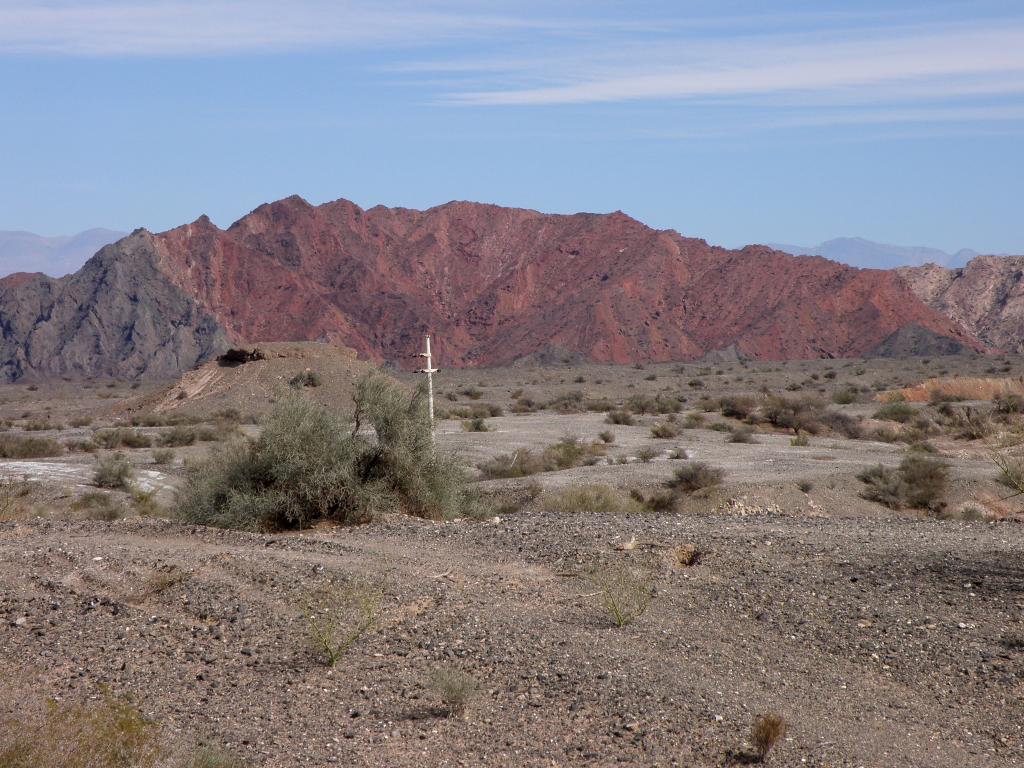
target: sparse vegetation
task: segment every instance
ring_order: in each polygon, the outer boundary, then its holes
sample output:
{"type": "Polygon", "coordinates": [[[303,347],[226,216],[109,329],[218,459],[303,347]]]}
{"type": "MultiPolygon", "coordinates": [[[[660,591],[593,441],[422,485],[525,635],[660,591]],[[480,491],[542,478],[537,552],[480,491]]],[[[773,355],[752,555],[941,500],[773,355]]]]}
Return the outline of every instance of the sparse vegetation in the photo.
{"type": "Polygon", "coordinates": [[[153,444],[150,437],[134,429],[122,428],[99,430],[93,435],[93,440],[102,447],[109,450],[124,448],[148,448],[153,444]]]}
{"type": "Polygon", "coordinates": [[[672,490],[683,493],[691,493],[720,484],[724,478],[724,473],[722,469],[712,467],[703,462],[689,461],[676,468],[672,478],[666,482],[666,487],[672,490]]]}
{"type": "Polygon", "coordinates": [[[941,510],[941,499],[945,492],[948,476],[948,466],[943,462],[918,453],[912,453],[904,457],[898,468],[888,468],[880,464],[862,471],[857,477],[867,485],[861,496],[894,509],[905,507],[935,511],[941,510]]]}
{"type": "Polygon", "coordinates": [[[102,696],[95,700],[50,702],[45,706],[4,724],[0,732],[0,765],[4,768],[154,768],[166,754],[157,724],[145,718],[131,701],[117,697],[104,690],[102,696]]]}
{"type": "Polygon", "coordinates": [[[123,454],[117,453],[100,457],[96,463],[93,474],[93,481],[96,487],[114,489],[125,489],[129,487],[134,475],[134,470],[131,464],[123,454]]]}
{"type": "Polygon", "coordinates": [[[476,418],[462,421],[462,430],[468,432],[486,432],[490,431],[488,426],[483,418],[476,418]]]}
{"type": "Polygon", "coordinates": [[[176,457],[175,450],[168,448],[160,448],[153,451],[151,455],[154,464],[159,465],[170,465],[174,463],[176,457]]]}
{"type": "Polygon", "coordinates": [[[753,430],[749,427],[745,426],[731,428],[727,441],[731,443],[749,444],[757,442],[754,436],[753,430]]]}
{"type": "Polygon", "coordinates": [[[64,453],[64,447],[58,442],[49,438],[34,436],[25,436],[5,433],[0,435],[0,459],[30,459],[59,456],[64,453]]]}
{"type": "Polygon", "coordinates": [[[381,376],[367,376],[357,384],[353,422],[348,424],[318,405],[293,394],[276,403],[258,440],[233,440],[209,458],[190,466],[176,506],[179,516],[188,522],[225,527],[252,529],[302,528],[321,518],[348,523],[365,522],[384,509],[400,509],[415,516],[438,519],[469,514],[476,503],[457,460],[433,447],[422,388],[411,394],[381,376]],[[364,421],[373,427],[373,438],[361,433],[364,421]]]}
{"type": "Polygon", "coordinates": [[[764,762],[771,751],[785,735],[787,730],[787,723],[784,717],[776,713],[757,715],[752,726],[750,740],[760,762],[764,762]]]}
{"type": "Polygon", "coordinates": [[[289,386],[296,389],[319,387],[322,383],[320,375],[315,371],[308,368],[297,374],[289,380],[289,386]]]}
{"type": "Polygon", "coordinates": [[[656,439],[673,439],[679,436],[681,431],[678,425],[673,422],[666,421],[655,425],[651,429],[651,436],[656,439]]]}
{"type": "Polygon", "coordinates": [[[629,410],[617,409],[608,412],[605,419],[606,423],[610,424],[630,426],[635,423],[632,413],[629,410]]]}
{"type": "Polygon", "coordinates": [[[465,717],[472,700],[478,692],[479,686],[475,678],[468,673],[461,670],[445,667],[433,669],[428,678],[429,687],[439,695],[442,704],[450,717],[465,717]]]}
{"type": "Polygon", "coordinates": [[[542,472],[556,471],[582,465],[591,465],[604,455],[605,447],[603,443],[584,444],[576,436],[565,436],[556,444],[546,447],[539,455],[527,449],[520,449],[510,454],[503,454],[478,465],[484,476],[491,479],[523,477],[542,472]]]}
{"type": "Polygon", "coordinates": [[[71,509],[82,512],[87,519],[108,522],[118,519],[123,516],[123,509],[109,493],[100,491],[91,491],[83,494],[71,504],[71,509]]]}
{"type": "Polygon", "coordinates": [[[591,513],[606,514],[631,514],[643,511],[643,506],[634,499],[623,494],[611,486],[600,484],[573,486],[542,495],[542,504],[545,510],[563,514],[591,513]]]}
{"type": "Polygon", "coordinates": [[[657,449],[650,446],[643,446],[636,451],[636,458],[642,463],[648,463],[655,459],[662,452],[657,449]]]}
{"type": "Polygon", "coordinates": [[[376,626],[383,604],[383,591],[380,586],[362,582],[354,582],[341,586],[329,586],[307,597],[304,609],[310,640],[316,652],[323,657],[328,666],[335,666],[344,654],[363,636],[376,626]]]}
{"type": "Polygon", "coordinates": [[[617,562],[594,568],[588,574],[588,578],[595,587],[600,606],[615,626],[621,628],[632,623],[645,613],[653,599],[655,583],[655,574],[650,568],[642,566],[632,567],[625,563],[617,562]]]}

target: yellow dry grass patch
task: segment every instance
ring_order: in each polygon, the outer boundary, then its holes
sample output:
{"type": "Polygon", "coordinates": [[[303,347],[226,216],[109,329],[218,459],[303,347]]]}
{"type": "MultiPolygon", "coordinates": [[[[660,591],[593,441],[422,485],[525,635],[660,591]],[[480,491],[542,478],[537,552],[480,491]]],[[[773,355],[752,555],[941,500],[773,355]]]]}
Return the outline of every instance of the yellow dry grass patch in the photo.
{"type": "Polygon", "coordinates": [[[929,402],[936,398],[943,398],[973,400],[990,400],[997,396],[1015,394],[1024,396],[1024,379],[1016,378],[985,378],[952,377],[929,379],[913,386],[879,393],[875,399],[882,402],[908,401],[913,402],[929,402]]]}

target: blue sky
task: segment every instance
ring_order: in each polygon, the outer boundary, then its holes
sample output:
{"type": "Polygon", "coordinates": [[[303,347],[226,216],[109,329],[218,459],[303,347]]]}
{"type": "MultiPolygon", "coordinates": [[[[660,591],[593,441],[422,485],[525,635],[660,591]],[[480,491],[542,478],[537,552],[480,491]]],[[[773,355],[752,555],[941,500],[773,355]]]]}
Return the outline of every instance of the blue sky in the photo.
{"type": "Polygon", "coordinates": [[[93,227],[166,229],[206,213],[224,227],[260,203],[296,193],[315,203],[345,197],[359,203],[427,207],[459,198],[559,212],[622,210],[648,223],[730,246],[753,242],[814,243],[833,236],[856,235],[892,243],[1024,253],[1021,181],[1024,177],[1024,5],[1018,0],[957,2],[687,1],[670,2],[405,0],[0,0],[0,228],[58,234],[93,227]]]}

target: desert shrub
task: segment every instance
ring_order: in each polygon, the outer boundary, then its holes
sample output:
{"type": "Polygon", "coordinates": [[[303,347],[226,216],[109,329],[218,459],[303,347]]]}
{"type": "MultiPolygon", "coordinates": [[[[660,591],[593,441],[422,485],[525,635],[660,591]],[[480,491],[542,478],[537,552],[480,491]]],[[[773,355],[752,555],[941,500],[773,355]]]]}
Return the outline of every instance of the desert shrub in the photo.
{"type": "Polygon", "coordinates": [[[658,439],[672,439],[679,436],[681,430],[676,423],[666,421],[655,425],[651,429],[651,437],[658,439]]]}
{"type": "Polygon", "coordinates": [[[461,670],[448,668],[437,668],[431,671],[428,680],[429,687],[438,694],[444,707],[450,717],[463,717],[466,713],[471,702],[479,690],[479,685],[473,676],[461,670]]]}
{"type": "Polygon", "coordinates": [[[809,445],[809,438],[805,435],[801,434],[795,436],[790,439],[790,445],[796,447],[805,447],[809,445]]]}
{"type": "Polygon", "coordinates": [[[58,422],[54,422],[48,418],[44,419],[35,419],[24,422],[23,429],[30,432],[49,431],[60,431],[64,429],[64,425],[58,422]]]}
{"type": "Polygon", "coordinates": [[[998,471],[996,478],[998,482],[1013,491],[1011,497],[1024,494],[1024,460],[1013,458],[997,451],[993,451],[992,459],[998,471]]]}
{"type": "Polygon", "coordinates": [[[690,461],[676,468],[672,478],[666,482],[666,486],[672,490],[683,493],[692,493],[702,489],[712,487],[720,484],[724,478],[724,473],[721,469],[712,467],[702,462],[690,461]]]}
{"type": "Polygon", "coordinates": [[[902,438],[899,432],[892,428],[883,426],[877,428],[870,433],[869,438],[880,442],[891,443],[897,442],[902,438]]]}
{"type": "Polygon", "coordinates": [[[91,439],[83,440],[71,440],[65,441],[64,446],[69,452],[86,453],[94,453],[100,449],[99,445],[91,439]]]}
{"type": "Polygon", "coordinates": [[[935,511],[941,508],[941,498],[945,492],[948,478],[948,466],[941,461],[918,454],[910,454],[904,458],[898,468],[887,468],[880,464],[864,470],[856,476],[867,486],[861,494],[863,498],[897,509],[904,506],[935,511]]]}
{"type": "Polygon", "coordinates": [[[723,416],[739,419],[745,419],[751,415],[757,407],[757,402],[754,398],[747,396],[740,396],[728,396],[720,398],[719,402],[720,410],[723,416]]]}
{"type": "Polygon", "coordinates": [[[614,433],[609,430],[604,430],[598,434],[599,439],[606,444],[610,444],[615,441],[615,437],[614,433]]]}
{"type": "Polygon", "coordinates": [[[319,387],[322,383],[320,375],[311,369],[307,369],[293,376],[288,382],[290,387],[297,389],[319,387]]]}
{"type": "Polygon", "coordinates": [[[748,444],[757,442],[753,435],[753,430],[748,427],[735,427],[730,430],[730,434],[726,441],[733,443],[739,443],[748,444]]]}
{"type": "Polygon", "coordinates": [[[686,416],[683,421],[683,427],[689,429],[698,428],[702,426],[705,420],[704,414],[694,412],[696,413],[691,413],[686,416]]]}
{"type": "Polygon", "coordinates": [[[911,420],[917,414],[917,410],[911,405],[905,402],[892,402],[881,406],[874,414],[875,419],[905,423],[911,420]]]}
{"type": "Polygon", "coordinates": [[[21,481],[10,479],[0,478],[0,522],[14,520],[19,518],[28,510],[28,501],[32,494],[35,485],[27,481],[21,481]]]}
{"type": "Polygon", "coordinates": [[[632,425],[635,423],[631,412],[627,410],[618,409],[616,410],[609,411],[605,419],[606,423],[617,425],[632,425]]]}
{"type": "Polygon", "coordinates": [[[683,404],[681,398],[659,394],[653,397],[645,394],[636,394],[627,399],[625,406],[631,412],[639,414],[664,414],[677,413],[682,410],[683,404]]]}
{"type": "Polygon", "coordinates": [[[993,408],[996,413],[1004,415],[1016,414],[1020,414],[1024,413],[1024,396],[1017,394],[1002,394],[993,398],[993,408]]]}
{"type": "Polygon", "coordinates": [[[614,563],[608,565],[596,567],[587,574],[587,578],[594,586],[600,606],[615,626],[621,628],[632,623],[646,612],[653,598],[655,585],[655,573],[648,567],[631,567],[624,563],[614,563]]]}
{"type": "Polygon", "coordinates": [[[384,509],[400,509],[412,515],[434,519],[457,517],[470,512],[475,500],[468,489],[464,473],[454,457],[434,449],[423,387],[409,394],[396,383],[371,374],[361,379],[356,388],[354,422],[348,423],[298,395],[286,395],[275,406],[257,440],[232,440],[210,457],[189,467],[178,499],[177,512],[186,522],[245,529],[305,527],[320,518],[349,523],[365,521],[384,509]],[[372,426],[373,436],[361,434],[364,421],[372,426]]]}
{"type": "Polygon", "coordinates": [[[779,396],[773,396],[768,398],[762,409],[764,418],[774,427],[782,429],[792,429],[796,435],[802,431],[817,435],[822,429],[821,419],[823,414],[823,407],[819,400],[811,398],[791,398],[779,396]]]}
{"type": "Polygon", "coordinates": [[[835,392],[832,397],[833,402],[840,405],[846,405],[854,403],[857,398],[857,394],[855,390],[851,388],[845,388],[835,392]]]}
{"type": "Polygon", "coordinates": [[[787,725],[785,718],[778,714],[762,714],[756,717],[752,725],[750,740],[760,762],[766,761],[768,755],[775,745],[786,735],[787,725]]]}
{"type": "Polygon", "coordinates": [[[108,522],[119,519],[123,514],[123,509],[107,492],[90,491],[83,494],[70,505],[73,510],[82,512],[87,519],[108,522]]]}
{"type": "Polygon", "coordinates": [[[169,448],[161,448],[153,451],[151,455],[154,464],[161,465],[170,465],[174,463],[176,455],[174,450],[169,448]]]}
{"type": "Polygon", "coordinates": [[[342,656],[364,635],[376,626],[383,603],[383,591],[380,586],[362,582],[353,582],[341,587],[333,585],[320,590],[309,596],[305,602],[304,611],[311,643],[315,651],[323,657],[328,666],[335,666],[342,656]]]}
{"type": "Polygon", "coordinates": [[[850,439],[858,439],[863,437],[863,428],[860,420],[849,415],[833,409],[825,409],[819,413],[818,418],[831,432],[841,434],[850,439]]]}
{"type": "Polygon", "coordinates": [[[128,487],[134,475],[134,471],[128,459],[122,454],[118,453],[101,457],[97,462],[93,472],[93,482],[97,487],[115,489],[124,489],[128,487]]]}
{"type": "Polygon", "coordinates": [[[541,472],[558,471],[582,465],[592,465],[605,453],[604,444],[583,444],[577,437],[566,436],[556,443],[546,448],[539,454],[533,452],[528,449],[520,449],[510,454],[499,455],[477,466],[488,479],[523,477],[541,472]]]}
{"type": "Polygon", "coordinates": [[[462,390],[461,393],[464,396],[472,400],[478,400],[482,397],[483,393],[482,391],[474,387],[467,387],[462,390]]]}
{"type": "Polygon", "coordinates": [[[995,428],[990,417],[976,408],[968,407],[952,409],[947,421],[948,427],[958,439],[971,440],[982,439],[992,434],[995,428]]]}
{"type": "Polygon", "coordinates": [[[918,454],[910,454],[902,460],[899,469],[904,486],[903,498],[906,504],[912,508],[934,510],[939,508],[941,497],[945,494],[948,478],[948,467],[944,462],[918,454]]]}
{"type": "Polygon", "coordinates": [[[181,425],[173,427],[171,430],[160,435],[159,440],[160,445],[164,447],[183,447],[193,445],[197,439],[195,428],[181,425]]]}
{"type": "Polygon", "coordinates": [[[516,399],[510,410],[514,413],[528,413],[533,412],[539,409],[539,405],[530,397],[521,396],[516,399]]]}
{"type": "Polygon", "coordinates": [[[600,484],[568,487],[542,496],[542,505],[547,511],[565,514],[585,513],[614,514],[627,514],[640,512],[644,508],[635,499],[623,494],[611,486],[600,484]]]}
{"type": "Polygon", "coordinates": [[[34,436],[25,436],[9,434],[0,434],[0,459],[28,459],[59,456],[64,452],[64,447],[58,442],[49,438],[34,436]]]}
{"type": "Polygon", "coordinates": [[[650,446],[644,446],[637,450],[636,456],[639,461],[643,463],[648,463],[659,455],[660,451],[650,446]]]}
{"type": "Polygon", "coordinates": [[[800,491],[806,494],[810,492],[813,488],[813,483],[809,481],[804,480],[798,482],[797,486],[800,491]]]}
{"type": "Polygon", "coordinates": [[[112,450],[122,448],[148,448],[153,444],[150,437],[133,429],[121,428],[96,431],[92,439],[104,448],[112,450]]]}
{"type": "Polygon", "coordinates": [[[468,432],[488,432],[489,430],[488,426],[483,418],[473,418],[473,419],[462,420],[462,430],[468,432]]]}
{"type": "Polygon", "coordinates": [[[551,410],[564,414],[577,413],[581,413],[587,410],[585,402],[585,393],[581,391],[570,391],[559,396],[547,403],[546,407],[551,410]]]}
{"type": "Polygon", "coordinates": [[[0,765],[4,768],[153,768],[166,754],[157,724],[145,718],[131,702],[105,691],[97,700],[51,702],[40,710],[4,723],[0,731],[0,765]]]}

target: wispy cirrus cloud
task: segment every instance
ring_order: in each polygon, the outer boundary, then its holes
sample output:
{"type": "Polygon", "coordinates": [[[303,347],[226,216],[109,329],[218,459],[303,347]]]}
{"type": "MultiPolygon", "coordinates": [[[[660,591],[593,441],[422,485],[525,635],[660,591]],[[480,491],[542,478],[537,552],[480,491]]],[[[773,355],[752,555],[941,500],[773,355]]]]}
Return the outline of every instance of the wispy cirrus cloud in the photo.
{"type": "Polygon", "coordinates": [[[953,26],[935,29],[870,30],[844,36],[833,33],[796,38],[746,37],[693,42],[675,41],[646,46],[643,58],[625,56],[617,60],[607,52],[571,61],[534,59],[520,68],[497,69],[507,78],[547,79],[549,83],[530,87],[454,90],[443,98],[448,104],[507,106],[606,103],[628,101],[753,97],[778,94],[831,94],[854,98],[868,88],[876,101],[890,94],[907,98],[916,90],[920,99],[930,89],[935,96],[949,95],[947,87],[963,95],[1024,93],[1024,20],[977,26],[953,26]]]}
{"type": "Polygon", "coordinates": [[[0,0],[0,53],[75,56],[181,56],[300,51],[309,49],[422,44],[517,29],[544,30],[555,23],[540,17],[479,11],[467,14],[462,3],[401,0],[209,0],[0,0]]]}

